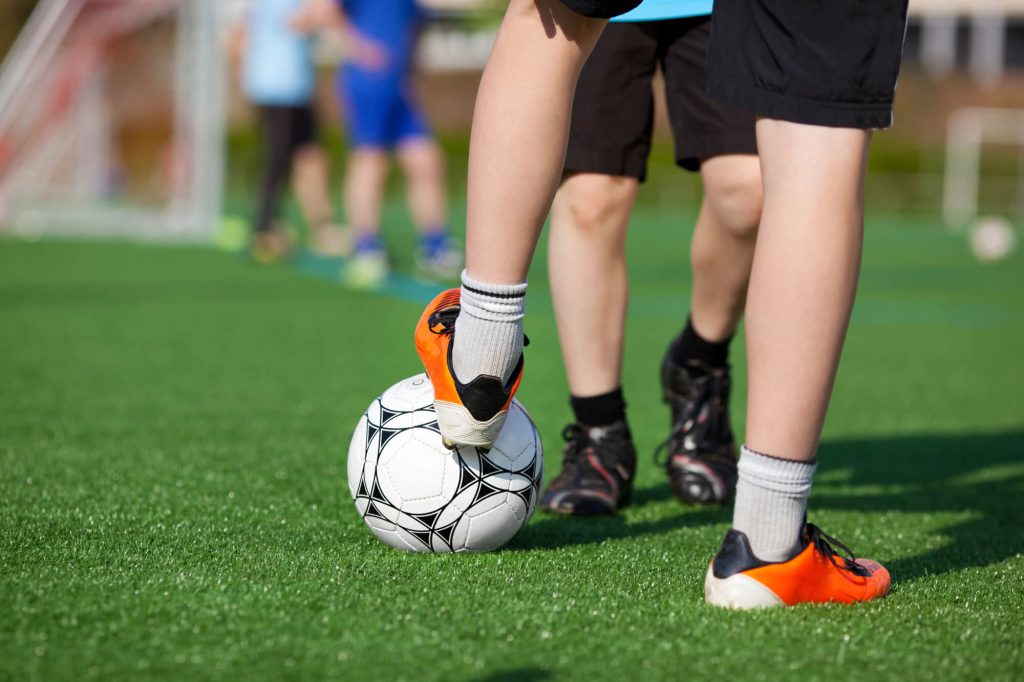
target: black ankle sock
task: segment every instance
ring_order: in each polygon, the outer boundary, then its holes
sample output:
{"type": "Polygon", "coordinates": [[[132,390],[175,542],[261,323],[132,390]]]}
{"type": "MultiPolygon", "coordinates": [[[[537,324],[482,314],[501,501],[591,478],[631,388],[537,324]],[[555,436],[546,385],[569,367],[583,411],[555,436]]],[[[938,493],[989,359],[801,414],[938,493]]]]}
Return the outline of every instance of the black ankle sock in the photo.
{"type": "Polygon", "coordinates": [[[728,354],[732,336],[720,342],[707,341],[699,335],[692,325],[692,320],[688,317],[686,325],[674,344],[672,351],[672,361],[678,365],[684,365],[687,361],[696,360],[716,369],[728,367],[728,354]]]}
{"type": "Polygon", "coordinates": [[[619,421],[625,421],[625,410],[626,406],[621,387],[607,393],[595,396],[587,397],[570,396],[570,404],[577,422],[590,426],[607,426],[619,421]]]}

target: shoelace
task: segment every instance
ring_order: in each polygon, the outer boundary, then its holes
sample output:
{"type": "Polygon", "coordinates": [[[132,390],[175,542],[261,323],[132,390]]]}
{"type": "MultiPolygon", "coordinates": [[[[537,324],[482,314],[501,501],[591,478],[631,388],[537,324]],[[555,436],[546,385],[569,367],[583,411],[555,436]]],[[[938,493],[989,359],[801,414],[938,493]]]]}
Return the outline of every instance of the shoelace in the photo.
{"type": "Polygon", "coordinates": [[[587,430],[578,424],[573,423],[565,426],[562,432],[562,437],[567,443],[564,451],[563,462],[563,467],[567,471],[574,467],[582,458],[587,448],[591,443],[587,430]]]}
{"type": "MultiPolygon", "coordinates": [[[[440,335],[450,335],[454,333],[456,321],[461,308],[458,306],[447,306],[433,312],[428,319],[428,328],[432,333],[440,335]]],[[[523,341],[523,346],[526,347],[530,345],[529,337],[524,334],[523,341]]]]}
{"type": "Polygon", "coordinates": [[[667,439],[658,446],[653,455],[654,463],[659,466],[664,465],[668,457],[662,458],[663,453],[670,457],[674,452],[681,450],[682,443],[688,433],[692,433],[698,446],[710,442],[712,434],[719,437],[726,427],[726,382],[709,373],[704,380],[697,382],[697,392],[688,402],[687,409],[675,423],[667,439]],[[705,404],[710,404],[707,421],[701,425],[697,421],[705,404]]]}
{"type": "Polygon", "coordinates": [[[837,568],[848,570],[859,575],[867,575],[866,569],[856,562],[856,556],[850,548],[835,538],[826,534],[818,527],[810,523],[806,523],[806,530],[808,542],[813,543],[817,551],[827,558],[837,568]],[[841,565],[837,559],[842,561],[841,565]]]}

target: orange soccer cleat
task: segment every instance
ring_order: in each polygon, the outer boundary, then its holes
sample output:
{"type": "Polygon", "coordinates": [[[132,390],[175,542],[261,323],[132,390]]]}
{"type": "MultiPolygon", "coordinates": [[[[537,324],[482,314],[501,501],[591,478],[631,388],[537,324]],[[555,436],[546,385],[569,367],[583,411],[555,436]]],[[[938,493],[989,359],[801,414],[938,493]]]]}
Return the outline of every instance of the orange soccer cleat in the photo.
{"type": "Polygon", "coordinates": [[[787,561],[771,563],[762,561],[753,555],[746,534],[733,529],[729,530],[706,575],[705,596],[708,603],[722,607],[743,609],[793,605],[801,603],[851,603],[884,597],[890,590],[890,574],[884,567],[873,561],[855,558],[849,548],[825,534],[813,524],[806,524],[803,538],[805,545],[802,551],[787,561]],[[838,555],[837,549],[850,556],[838,555]]]}
{"type": "Polygon", "coordinates": [[[456,378],[452,365],[452,350],[456,319],[460,311],[460,289],[453,288],[439,294],[425,309],[415,329],[415,346],[433,387],[438,425],[445,443],[448,447],[473,446],[489,449],[503,427],[509,407],[522,377],[524,362],[522,356],[508,381],[503,384],[500,378],[488,375],[478,376],[468,383],[462,383],[456,378]]]}

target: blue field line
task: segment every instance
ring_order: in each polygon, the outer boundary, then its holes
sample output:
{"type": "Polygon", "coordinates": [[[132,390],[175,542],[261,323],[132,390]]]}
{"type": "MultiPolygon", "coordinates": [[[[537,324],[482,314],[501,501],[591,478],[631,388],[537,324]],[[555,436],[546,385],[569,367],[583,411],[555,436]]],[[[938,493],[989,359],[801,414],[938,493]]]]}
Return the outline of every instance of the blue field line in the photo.
{"type": "MultiPolygon", "coordinates": [[[[385,280],[379,285],[358,290],[378,293],[405,302],[424,305],[433,299],[446,285],[424,280],[390,271],[385,280]]],[[[304,275],[334,282],[345,287],[344,273],[345,263],[343,258],[326,257],[307,250],[301,250],[288,262],[294,269],[304,275]]]]}
{"type": "MultiPolygon", "coordinates": [[[[915,298],[895,299],[863,292],[856,302],[851,321],[853,325],[874,325],[894,327],[909,326],[951,325],[956,327],[989,328],[1021,323],[1019,312],[1000,302],[956,301],[924,301],[915,298]]],[[[288,262],[292,268],[303,275],[334,282],[351,290],[373,292],[400,301],[423,306],[449,285],[433,282],[390,271],[384,282],[374,287],[357,289],[346,285],[344,277],[345,260],[341,258],[323,256],[308,250],[301,250],[288,262]]],[[[689,298],[689,290],[681,290],[677,295],[645,293],[632,295],[630,303],[630,318],[675,319],[689,298]]],[[[530,309],[535,314],[553,315],[553,306],[545,283],[540,283],[531,300],[530,309]]]]}

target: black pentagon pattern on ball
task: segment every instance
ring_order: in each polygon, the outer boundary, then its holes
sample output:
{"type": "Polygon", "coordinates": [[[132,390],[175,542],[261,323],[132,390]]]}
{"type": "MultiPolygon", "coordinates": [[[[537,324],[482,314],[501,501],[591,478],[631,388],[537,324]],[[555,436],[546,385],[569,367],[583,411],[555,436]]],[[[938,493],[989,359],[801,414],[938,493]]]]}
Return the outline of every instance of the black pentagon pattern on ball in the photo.
{"type": "MultiPolygon", "coordinates": [[[[456,449],[459,460],[461,476],[457,494],[474,485],[478,486],[470,508],[482,500],[497,494],[508,493],[521,497],[528,510],[539,493],[542,482],[542,468],[537,461],[520,470],[511,470],[500,466],[489,458],[486,451],[474,448],[481,462],[479,475],[467,466],[461,451],[456,449]],[[496,474],[509,474],[527,479],[531,484],[522,491],[509,491],[496,488],[486,483],[484,478],[496,474]]],[[[375,435],[380,434],[376,442],[376,457],[374,461],[378,463],[386,443],[397,434],[410,429],[426,429],[441,435],[437,421],[411,427],[389,428],[389,424],[402,415],[434,410],[433,405],[413,410],[402,411],[384,408],[378,397],[377,402],[380,407],[380,424],[375,424],[367,418],[366,455],[370,452],[375,435]]],[[[429,552],[433,550],[432,537],[438,537],[450,551],[454,551],[453,542],[454,531],[463,515],[459,515],[454,522],[439,527],[436,523],[448,505],[446,504],[435,510],[418,514],[403,513],[423,524],[429,530],[409,528],[396,523],[394,525],[418,539],[429,552]]],[[[364,466],[357,488],[356,499],[368,499],[363,517],[374,517],[393,523],[380,509],[385,508],[400,512],[399,508],[388,499],[381,489],[377,479],[377,471],[374,465],[371,480],[367,480],[364,466]]]]}

